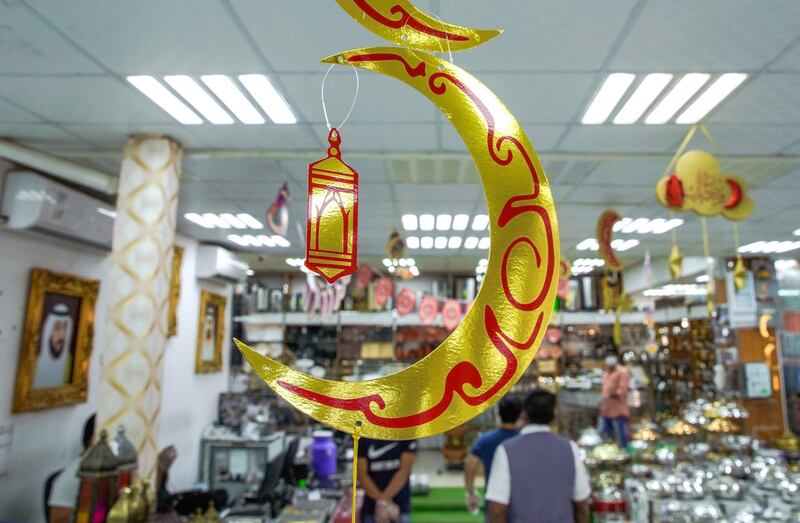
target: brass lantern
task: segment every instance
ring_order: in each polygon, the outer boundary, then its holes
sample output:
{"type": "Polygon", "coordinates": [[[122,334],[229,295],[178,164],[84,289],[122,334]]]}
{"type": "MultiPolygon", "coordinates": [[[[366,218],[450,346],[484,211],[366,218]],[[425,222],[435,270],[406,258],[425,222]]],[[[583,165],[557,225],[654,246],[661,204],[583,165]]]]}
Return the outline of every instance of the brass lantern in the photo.
{"type": "Polygon", "coordinates": [[[117,498],[119,487],[119,478],[118,461],[108,443],[108,433],[102,429],[98,442],[90,448],[81,461],[78,473],[80,484],[75,514],[75,523],[104,523],[108,513],[117,498]]]}
{"type": "Polygon", "coordinates": [[[138,466],[138,458],[137,453],[133,445],[125,434],[125,430],[123,425],[119,425],[112,447],[118,461],[119,479],[118,490],[133,484],[138,466]]]}

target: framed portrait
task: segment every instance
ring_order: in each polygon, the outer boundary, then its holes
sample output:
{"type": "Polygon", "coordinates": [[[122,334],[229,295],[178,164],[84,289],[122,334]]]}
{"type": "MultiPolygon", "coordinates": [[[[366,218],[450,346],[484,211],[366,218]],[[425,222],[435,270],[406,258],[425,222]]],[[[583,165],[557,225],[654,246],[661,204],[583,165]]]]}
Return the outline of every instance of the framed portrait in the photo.
{"type": "Polygon", "coordinates": [[[34,268],[31,272],[26,313],[18,366],[12,411],[16,413],[59,407],[86,401],[88,390],[88,373],[93,341],[95,307],[101,282],[34,268]]]}
{"type": "Polygon", "coordinates": [[[168,327],[167,334],[169,338],[177,335],[177,310],[180,297],[181,279],[180,274],[184,252],[184,248],[176,245],[173,249],[172,269],[169,294],[168,309],[168,327]]]}
{"type": "Polygon", "coordinates": [[[224,296],[204,290],[201,292],[198,327],[198,334],[195,373],[217,372],[222,370],[222,351],[224,335],[226,300],[224,296]]]}

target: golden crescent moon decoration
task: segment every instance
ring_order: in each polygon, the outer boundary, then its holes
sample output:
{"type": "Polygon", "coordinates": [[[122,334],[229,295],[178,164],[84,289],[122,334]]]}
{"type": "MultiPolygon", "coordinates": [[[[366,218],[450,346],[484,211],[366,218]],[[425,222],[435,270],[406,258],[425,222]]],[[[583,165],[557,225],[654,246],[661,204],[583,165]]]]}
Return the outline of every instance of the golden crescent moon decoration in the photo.
{"type": "Polygon", "coordinates": [[[596,230],[597,241],[599,246],[599,254],[604,261],[607,269],[613,271],[620,271],[624,268],[624,264],[617,256],[611,244],[614,224],[621,220],[622,217],[615,211],[611,210],[607,210],[601,214],[598,220],[596,230]]]}
{"type": "Polygon", "coordinates": [[[285,400],[314,419],[346,433],[353,433],[358,421],[362,424],[360,435],[380,439],[411,439],[434,435],[456,427],[491,407],[514,385],[532,361],[544,335],[551,314],[556,293],[560,258],[558,229],[553,196],[538,157],[519,123],[492,91],[467,72],[442,59],[424,52],[394,47],[374,47],[346,51],[327,58],[322,62],[356,66],[385,74],[406,83],[430,99],[450,121],[462,137],[476,165],[486,197],[490,223],[490,253],[485,279],[472,307],[449,337],[425,358],[392,375],[361,382],[346,382],[318,379],[261,355],[236,339],[236,344],[262,379],[285,400]]]}
{"type": "Polygon", "coordinates": [[[357,22],[369,30],[388,41],[401,46],[432,52],[457,52],[480,45],[500,34],[503,31],[496,29],[479,29],[459,26],[446,23],[420,10],[407,0],[337,0],[338,4],[357,22]]]}

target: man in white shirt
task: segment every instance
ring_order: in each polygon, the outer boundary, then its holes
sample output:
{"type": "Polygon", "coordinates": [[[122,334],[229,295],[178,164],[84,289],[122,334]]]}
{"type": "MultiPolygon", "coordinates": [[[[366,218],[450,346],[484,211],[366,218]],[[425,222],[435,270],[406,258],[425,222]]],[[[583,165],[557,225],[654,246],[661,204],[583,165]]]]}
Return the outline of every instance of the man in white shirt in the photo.
{"type": "Polygon", "coordinates": [[[545,390],[534,390],[525,398],[524,417],[528,423],[521,431],[520,435],[504,442],[495,452],[485,497],[489,501],[488,518],[489,523],[533,523],[537,522],[560,523],[587,523],[589,519],[589,499],[591,492],[588,475],[578,453],[578,448],[575,443],[551,432],[550,427],[555,415],[556,397],[545,390]]]}
{"type": "MultiPolygon", "coordinates": [[[[49,523],[67,523],[73,520],[73,514],[77,501],[80,484],[77,474],[82,456],[76,456],[55,479],[47,502],[49,510],[49,523]]],[[[95,423],[96,416],[92,414],[84,423],[82,441],[84,454],[94,443],[95,423]]]]}

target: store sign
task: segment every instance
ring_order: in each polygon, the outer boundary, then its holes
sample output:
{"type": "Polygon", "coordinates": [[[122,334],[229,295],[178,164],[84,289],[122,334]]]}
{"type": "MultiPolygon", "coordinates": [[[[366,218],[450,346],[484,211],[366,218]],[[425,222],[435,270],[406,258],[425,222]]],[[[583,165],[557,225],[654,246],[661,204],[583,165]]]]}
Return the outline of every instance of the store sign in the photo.
{"type": "Polygon", "coordinates": [[[729,321],[730,327],[734,329],[743,328],[753,328],[757,326],[757,310],[756,293],[753,275],[752,271],[747,271],[744,280],[744,286],[738,291],[735,289],[734,276],[733,272],[727,272],[725,277],[729,314],[729,321]]]}

